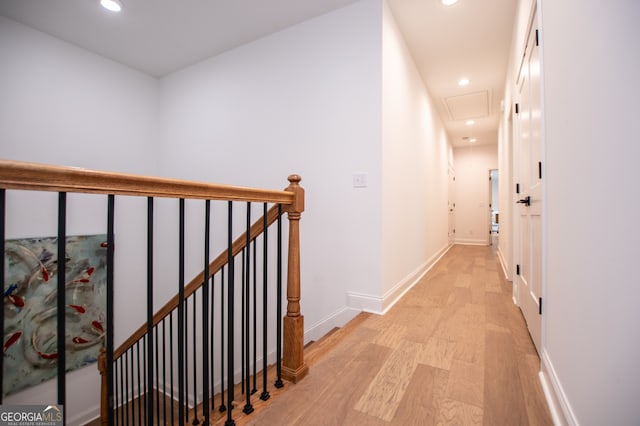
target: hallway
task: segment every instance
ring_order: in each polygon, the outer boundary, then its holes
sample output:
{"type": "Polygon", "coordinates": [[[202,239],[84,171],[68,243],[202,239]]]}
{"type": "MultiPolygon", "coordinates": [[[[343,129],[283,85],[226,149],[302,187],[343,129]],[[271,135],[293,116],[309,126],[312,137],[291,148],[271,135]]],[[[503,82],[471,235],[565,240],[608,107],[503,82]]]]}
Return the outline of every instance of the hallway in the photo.
{"type": "Polygon", "coordinates": [[[315,361],[315,354],[309,357],[310,375],[297,385],[288,384],[289,389],[261,410],[247,419],[239,419],[238,424],[267,425],[519,425],[546,425],[552,423],[537,376],[539,361],[520,311],[512,302],[511,283],[505,282],[492,247],[455,245],[385,316],[362,314],[345,327],[345,336],[315,361]]]}

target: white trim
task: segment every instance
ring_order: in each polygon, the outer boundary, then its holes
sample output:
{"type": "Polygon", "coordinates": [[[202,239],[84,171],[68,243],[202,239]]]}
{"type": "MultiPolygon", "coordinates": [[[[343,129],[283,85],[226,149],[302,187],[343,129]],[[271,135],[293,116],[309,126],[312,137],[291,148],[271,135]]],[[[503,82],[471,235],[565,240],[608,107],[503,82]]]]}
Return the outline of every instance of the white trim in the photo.
{"type": "Polygon", "coordinates": [[[67,419],[67,424],[70,426],[78,426],[85,425],[90,422],[94,420],[99,419],[100,415],[100,406],[95,406],[88,409],[70,418],[67,419]]]}
{"type": "Polygon", "coordinates": [[[555,426],[578,426],[579,424],[563,389],[546,350],[544,350],[541,357],[541,369],[539,373],[539,377],[553,421],[555,426]]]}
{"type": "Polygon", "coordinates": [[[360,313],[362,310],[353,308],[348,306],[345,306],[327,317],[319,321],[304,332],[304,340],[305,344],[311,341],[314,341],[319,339],[336,327],[342,327],[360,313]]]}
{"type": "Polygon", "coordinates": [[[511,277],[510,277],[509,273],[504,256],[499,246],[497,250],[496,249],[498,259],[504,274],[506,280],[508,281],[512,281],[511,277]]]}
{"type": "Polygon", "coordinates": [[[491,245],[486,241],[488,240],[468,239],[456,239],[454,244],[461,245],[466,245],[483,246],[487,246],[491,245]]]}
{"type": "Polygon", "coordinates": [[[354,292],[347,292],[347,304],[349,308],[358,311],[363,311],[383,315],[390,309],[415,285],[419,282],[422,278],[444,255],[452,246],[446,245],[425,262],[390,289],[381,296],[383,297],[354,292]]]}
{"type": "Polygon", "coordinates": [[[355,310],[373,313],[381,315],[383,312],[382,306],[383,304],[383,300],[381,297],[369,295],[368,294],[353,292],[347,292],[347,303],[348,307],[355,310]]]}

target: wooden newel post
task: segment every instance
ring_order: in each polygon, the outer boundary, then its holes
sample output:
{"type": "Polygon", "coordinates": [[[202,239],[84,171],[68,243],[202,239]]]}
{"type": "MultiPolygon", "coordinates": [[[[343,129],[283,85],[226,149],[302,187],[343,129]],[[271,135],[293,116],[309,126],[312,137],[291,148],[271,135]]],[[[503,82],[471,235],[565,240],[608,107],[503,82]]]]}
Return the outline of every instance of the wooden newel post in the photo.
{"type": "Polygon", "coordinates": [[[108,412],[109,408],[108,391],[107,363],[106,351],[105,347],[101,347],[98,359],[98,367],[101,377],[101,404],[100,411],[101,425],[108,425],[108,412]]]}
{"type": "Polygon", "coordinates": [[[299,223],[304,207],[304,190],[299,184],[301,177],[297,175],[292,175],[288,177],[290,184],[286,190],[294,193],[294,201],[287,209],[289,224],[287,293],[287,313],[283,320],[283,359],[282,374],[283,378],[295,383],[303,378],[308,372],[308,367],[304,361],[304,318],[300,311],[300,240],[299,223]]]}

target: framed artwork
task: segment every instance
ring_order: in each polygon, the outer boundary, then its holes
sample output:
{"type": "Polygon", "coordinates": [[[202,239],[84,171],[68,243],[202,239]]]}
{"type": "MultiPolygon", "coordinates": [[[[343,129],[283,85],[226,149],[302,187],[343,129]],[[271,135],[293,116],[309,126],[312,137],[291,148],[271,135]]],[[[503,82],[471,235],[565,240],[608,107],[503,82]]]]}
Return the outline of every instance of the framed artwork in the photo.
{"type": "MultiPolygon", "coordinates": [[[[3,394],[7,395],[38,384],[55,377],[57,373],[57,273],[61,263],[57,257],[57,237],[5,240],[5,281],[3,291],[4,315],[4,377],[3,394]]],[[[91,235],[87,236],[70,236],[66,238],[65,281],[65,320],[66,372],[80,368],[96,361],[105,336],[106,322],[106,256],[107,250],[106,235],[91,235]]]]}

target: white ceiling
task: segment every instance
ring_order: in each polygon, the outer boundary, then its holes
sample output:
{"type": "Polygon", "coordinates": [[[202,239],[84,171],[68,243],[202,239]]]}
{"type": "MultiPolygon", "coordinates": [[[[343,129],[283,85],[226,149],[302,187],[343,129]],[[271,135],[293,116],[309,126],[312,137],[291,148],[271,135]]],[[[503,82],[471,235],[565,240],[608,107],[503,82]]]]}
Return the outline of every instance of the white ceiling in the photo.
{"type": "MultiPolygon", "coordinates": [[[[154,76],[160,77],[207,58],[316,16],[350,4],[355,0],[123,0],[124,8],[118,15],[98,7],[98,0],[0,0],[0,14],[4,16],[154,76]]],[[[476,137],[479,144],[497,142],[497,129],[512,29],[517,0],[461,0],[453,6],[445,7],[437,0],[387,0],[402,31],[454,146],[469,145],[462,137],[476,137]],[[472,84],[462,89],[456,83],[460,77],[468,77],[472,84]],[[476,124],[467,127],[462,118],[474,118],[476,124]]]]}

